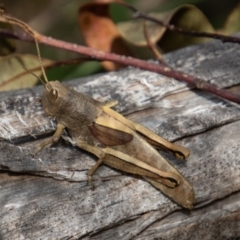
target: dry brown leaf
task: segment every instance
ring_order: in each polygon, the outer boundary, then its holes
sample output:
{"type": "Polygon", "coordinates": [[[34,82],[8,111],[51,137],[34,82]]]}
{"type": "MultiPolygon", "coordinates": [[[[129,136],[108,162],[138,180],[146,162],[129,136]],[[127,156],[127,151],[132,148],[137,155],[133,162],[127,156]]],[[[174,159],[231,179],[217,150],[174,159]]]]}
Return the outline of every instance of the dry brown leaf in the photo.
{"type": "MultiPolygon", "coordinates": [[[[118,2],[122,1],[114,0],[98,0],[90,3],[87,3],[80,7],[78,17],[78,21],[81,32],[88,46],[95,49],[101,50],[105,52],[113,52],[120,55],[133,56],[127,45],[121,37],[117,28],[116,27],[109,14],[109,4],[118,2]]],[[[114,70],[118,69],[123,66],[117,63],[109,62],[106,61],[102,63],[105,69],[110,70],[114,70]]]]}
{"type": "MultiPolygon", "coordinates": [[[[5,57],[1,57],[0,60],[0,70],[1,74],[0,83],[0,91],[5,91],[23,88],[31,87],[35,85],[38,81],[38,79],[34,76],[33,76],[29,73],[22,67],[24,67],[38,76],[41,76],[41,71],[39,67],[39,61],[37,56],[32,55],[28,54],[24,55],[16,54],[12,54],[14,55],[9,55],[5,57]]],[[[45,66],[53,62],[51,61],[46,59],[42,59],[43,66],[45,66]]]]}
{"type": "MultiPolygon", "coordinates": [[[[117,0],[96,0],[96,1],[83,5],[79,10],[79,25],[87,45],[93,48],[107,52],[113,52],[122,55],[132,56],[145,59],[155,57],[149,48],[144,34],[143,23],[144,19],[138,19],[127,22],[115,24],[110,18],[109,11],[109,5],[113,3],[122,2],[117,0]]],[[[196,7],[192,5],[183,5],[171,11],[160,13],[152,13],[150,15],[176,27],[189,31],[214,32],[214,29],[204,14],[196,7]]],[[[146,21],[146,26],[149,39],[153,44],[157,46],[157,50],[162,53],[167,52],[190,45],[200,43],[209,40],[209,39],[201,37],[197,37],[181,34],[168,30],[160,25],[149,21],[146,21]]],[[[109,62],[104,62],[103,64],[106,70],[114,70],[119,68],[119,65],[109,62]]]]}

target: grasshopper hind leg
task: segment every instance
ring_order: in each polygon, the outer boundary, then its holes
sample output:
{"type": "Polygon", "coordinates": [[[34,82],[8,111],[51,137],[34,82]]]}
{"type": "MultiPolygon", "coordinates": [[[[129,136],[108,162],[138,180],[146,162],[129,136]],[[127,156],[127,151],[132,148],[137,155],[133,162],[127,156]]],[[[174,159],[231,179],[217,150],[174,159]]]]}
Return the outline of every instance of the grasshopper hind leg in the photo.
{"type": "Polygon", "coordinates": [[[94,189],[94,185],[92,180],[92,176],[98,168],[102,163],[104,159],[103,158],[99,158],[95,165],[89,170],[87,174],[88,178],[88,182],[92,189],[94,189]]]}
{"type": "Polygon", "coordinates": [[[88,182],[92,183],[91,182],[91,177],[101,164],[102,163],[114,168],[120,170],[130,173],[148,177],[154,179],[170,188],[174,188],[178,186],[181,182],[179,175],[175,173],[160,170],[156,169],[149,165],[141,161],[126,154],[111,148],[100,148],[87,144],[83,141],[79,140],[77,143],[77,146],[95,155],[99,158],[96,164],[89,170],[88,175],[88,182]]]}
{"type": "Polygon", "coordinates": [[[87,152],[91,152],[93,154],[98,157],[98,160],[94,165],[88,172],[87,174],[88,182],[93,190],[94,186],[92,180],[92,176],[104,160],[105,154],[101,149],[90,145],[85,143],[84,141],[78,140],[79,141],[75,144],[80,148],[86,150],[87,152]]]}

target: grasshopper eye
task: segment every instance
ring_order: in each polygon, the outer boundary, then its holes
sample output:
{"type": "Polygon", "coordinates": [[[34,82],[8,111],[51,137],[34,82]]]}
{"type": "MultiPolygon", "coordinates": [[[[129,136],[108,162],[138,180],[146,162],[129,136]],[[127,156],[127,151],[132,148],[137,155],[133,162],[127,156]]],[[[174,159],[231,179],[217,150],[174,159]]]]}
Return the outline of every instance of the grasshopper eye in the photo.
{"type": "Polygon", "coordinates": [[[56,101],[58,97],[58,93],[56,89],[52,89],[50,93],[51,97],[54,101],[56,101]]]}

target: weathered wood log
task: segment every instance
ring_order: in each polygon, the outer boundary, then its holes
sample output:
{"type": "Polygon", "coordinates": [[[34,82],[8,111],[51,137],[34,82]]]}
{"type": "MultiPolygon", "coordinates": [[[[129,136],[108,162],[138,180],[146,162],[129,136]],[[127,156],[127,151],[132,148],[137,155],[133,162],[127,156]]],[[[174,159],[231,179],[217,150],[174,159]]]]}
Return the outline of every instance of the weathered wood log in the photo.
{"type": "MultiPolygon", "coordinates": [[[[109,73],[71,82],[75,89],[103,102],[111,99],[118,100],[120,104],[115,108],[127,117],[144,125],[165,138],[188,147],[191,151],[191,157],[185,162],[177,160],[170,155],[164,154],[193,185],[196,193],[196,203],[193,211],[184,210],[169,199],[143,179],[117,171],[102,165],[93,177],[96,190],[92,190],[87,183],[87,171],[95,163],[95,157],[63,141],[51,147],[45,149],[34,158],[31,154],[36,143],[53,134],[55,122],[44,116],[39,98],[43,87],[0,93],[0,207],[0,239],[160,239],[237,239],[240,235],[240,124],[240,106],[205,92],[190,88],[184,84],[160,75],[130,67],[118,72],[109,73]]],[[[215,41],[210,43],[183,49],[165,56],[165,61],[172,66],[185,72],[202,78],[223,87],[227,87],[238,93],[240,80],[240,45],[226,44],[215,41]]]]}

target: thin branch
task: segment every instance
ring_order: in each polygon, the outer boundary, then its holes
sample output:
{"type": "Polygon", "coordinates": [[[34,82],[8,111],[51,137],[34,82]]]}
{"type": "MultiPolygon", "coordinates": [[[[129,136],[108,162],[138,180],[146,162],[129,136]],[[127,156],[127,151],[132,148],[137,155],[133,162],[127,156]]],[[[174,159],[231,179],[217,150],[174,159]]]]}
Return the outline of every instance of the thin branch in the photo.
{"type": "Polygon", "coordinates": [[[21,40],[27,42],[34,42],[34,41],[33,37],[28,34],[24,32],[21,34],[20,34],[15,31],[10,30],[8,29],[4,29],[0,28],[0,36],[4,38],[10,38],[18,40],[21,40]]]}
{"type": "Polygon", "coordinates": [[[125,2],[119,2],[119,4],[120,4],[127,7],[129,9],[134,12],[134,18],[140,18],[154,22],[166,28],[171,31],[178,32],[178,33],[192,36],[199,37],[204,37],[221,40],[223,42],[227,42],[236,43],[240,44],[240,38],[238,37],[228,36],[216,33],[212,33],[196,31],[191,31],[182,29],[171,24],[169,24],[154,17],[148,15],[143,12],[139,11],[138,9],[131,5],[125,2]]]}
{"type": "Polygon", "coordinates": [[[155,43],[154,45],[149,37],[146,24],[146,22],[144,19],[143,24],[143,29],[145,38],[147,42],[148,46],[155,56],[158,61],[162,63],[163,63],[162,55],[160,53],[157,49],[155,43]]]}
{"type": "MultiPolygon", "coordinates": [[[[203,80],[174,69],[165,65],[159,63],[157,64],[134,58],[101,51],[87,47],[55,39],[38,34],[37,39],[39,43],[70,51],[85,55],[97,60],[104,61],[111,61],[115,62],[129,66],[134,66],[146,70],[158,73],[178,80],[189,84],[200,89],[211,93],[228,100],[236,103],[240,104],[240,95],[235,94],[223,89],[221,89],[217,86],[209,83],[203,80]]],[[[8,32],[7,36],[17,39],[29,41],[30,39],[24,35],[19,36],[16,32],[11,34],[8,32]]],[[[0,30],[0,35],[3,36],[5,31],[0,30]]]]}

